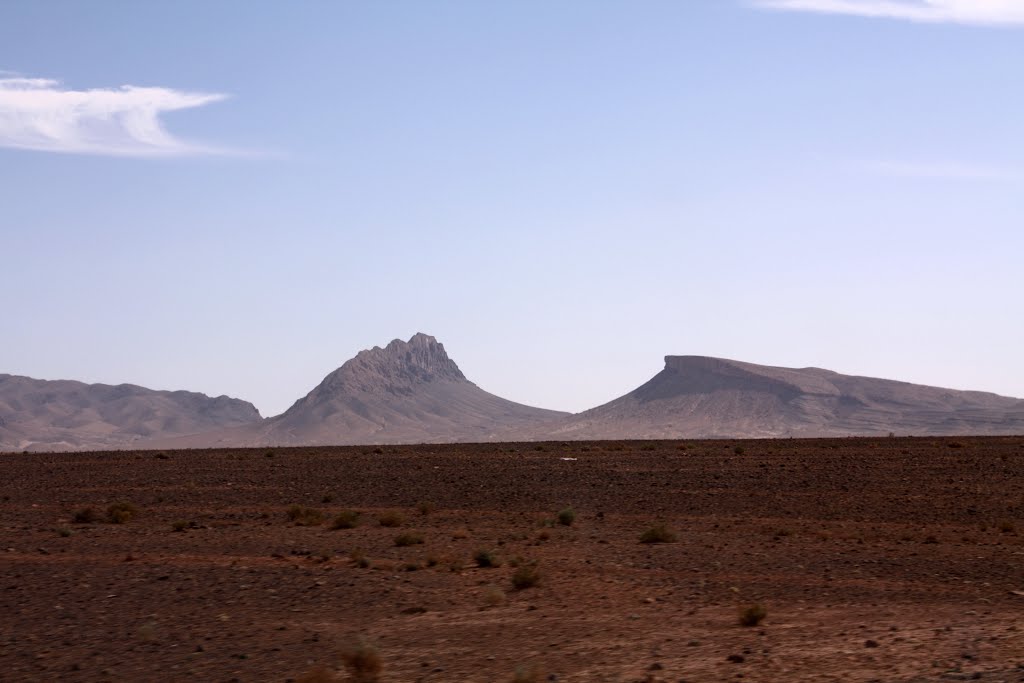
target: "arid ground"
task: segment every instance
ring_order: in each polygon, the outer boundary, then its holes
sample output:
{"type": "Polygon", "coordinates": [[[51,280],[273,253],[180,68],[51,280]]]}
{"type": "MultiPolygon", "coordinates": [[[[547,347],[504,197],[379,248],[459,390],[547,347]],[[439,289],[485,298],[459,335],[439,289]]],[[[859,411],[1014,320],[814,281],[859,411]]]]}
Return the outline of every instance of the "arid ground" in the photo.
{"type": "Polygon", "coordinates": [[[504,444],[0,455],[0,681],[297,681],[318,668],[347,680],[341,654],[363,641],[380,653],[383,681],[513,681],[579,681],[1024,681],[1024,437],[504,444]],[[641,544],[641,534],[660,523],[677,535],[673,543],[641,544]],[[739,612],[758,603],[767,611],[759,626],[740,626],[739,612]],[[356,528],[331,528],[345,509],[360,513],[356,528]],[[528,577],[535,570],[536,585],[516,589],[512,576],[528,577]]]}

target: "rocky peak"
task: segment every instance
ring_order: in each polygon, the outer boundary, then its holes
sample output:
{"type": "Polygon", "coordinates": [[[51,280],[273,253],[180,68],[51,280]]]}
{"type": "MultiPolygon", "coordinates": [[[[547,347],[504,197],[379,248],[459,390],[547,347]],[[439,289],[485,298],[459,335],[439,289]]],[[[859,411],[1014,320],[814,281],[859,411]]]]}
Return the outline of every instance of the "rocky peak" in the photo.
{"type": "Polygon", "coordinates": [[[323,382],[304,399],[299,400],[300,404],[310,400],[316,403],[343,394],[359,393],[378,394],[412,394],[414,386],[437,381],[468,381],[454,361],[449,358],[442,344],[433,337],[422,333],[417,333],[406,342],[396,338],[383,348],[379,347],[363,350],[325,378],[323,382]]]}
{"type": "Polygon", "coordinates": [[[351,363],[353,367],[376,374],[383,378],[403,378],[413,381],[427,382],[441,379],[460,380],[466,379],[454,361],[449,358],[443,346],[432,336],[421,333],[417,333],[406,342],[399,339],[392,340],[385,348],[376,347],[361,352],[351,361],[342,366],[343,369],[351,363]]]}

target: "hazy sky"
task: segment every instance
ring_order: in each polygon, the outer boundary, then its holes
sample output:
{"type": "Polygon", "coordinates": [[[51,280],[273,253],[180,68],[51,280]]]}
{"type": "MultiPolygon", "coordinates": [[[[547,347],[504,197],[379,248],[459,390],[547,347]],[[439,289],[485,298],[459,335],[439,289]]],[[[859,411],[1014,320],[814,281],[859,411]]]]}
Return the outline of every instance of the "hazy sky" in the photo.
{"type": "Polygon", "coordinates": [[[713,355],[775,365],[828,367],[837,371],[1024,396],[1024,0],[707,0],[625,1],[102,2],[6,0],[0,6],[0,252],[3,258],[0,372],[223,393],[251,400],[266,415],[278,414],[358,350],[421,331],[437,336],[470,379],[492,393],[547,408],[579,410],[613,399],[657,373],[666,354],[713,355]]]}

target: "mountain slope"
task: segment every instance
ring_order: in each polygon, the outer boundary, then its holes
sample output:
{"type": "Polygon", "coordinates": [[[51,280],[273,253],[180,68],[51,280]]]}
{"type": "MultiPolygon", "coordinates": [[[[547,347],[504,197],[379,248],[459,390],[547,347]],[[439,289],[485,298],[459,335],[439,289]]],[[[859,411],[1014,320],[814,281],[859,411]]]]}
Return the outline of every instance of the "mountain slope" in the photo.
{"type": "Polygon", "coordinates": [[[200,393],[181,391],[157,391],[129,384],[115,385],[93,384],[64,380],[52,381],[0,374],[0,451],[25,450],[73,450],[126,448],[152,438],[183,435],[251,423],[261,419],[253,404],[224,396],[212,398],[200,393]]]}
{"type": "Polygon", "coordinates": [[[254,425],[157,444],[168,447],[326,445],[486,441],[502,430],[522,427],[563,417],[566,413],[535,408],[512,402],[484,391],[468,380],[434,337],[419,333],[406,342],[396,339],[386,346],[363,351],[324,378],[320,384],[283,414],[254,425]]]}
{"type": "Polygon", "coordinates": [[[789,369],[707,357],[691,356],[666,356],[664,369],[644,385],[613,401],[530,432],[520,432],[517,438],[582,439],[757,437],[883,435],[893,432],[903,435],[1024,434],[1024,400],[980,392],[953,390],[874,378],[851,376],[817,368],[789,369]]]}

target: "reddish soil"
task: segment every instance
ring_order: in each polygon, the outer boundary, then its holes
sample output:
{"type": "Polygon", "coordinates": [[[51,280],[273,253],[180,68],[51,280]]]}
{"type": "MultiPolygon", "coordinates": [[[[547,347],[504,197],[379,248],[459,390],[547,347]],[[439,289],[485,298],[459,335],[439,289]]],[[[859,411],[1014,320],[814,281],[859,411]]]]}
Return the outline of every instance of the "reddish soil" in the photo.
{"type": "Polygon", "coordinates": [[[346,681],[339,654],[360,638],[374,645],[383,661],[382,681],[512,681],[517,667],[533,667],[538,680],[579,681],[1024,681],[1024,437],[519,444],[0,455],[0,681],[287,681],[324,664],[346,681]],[[74,512],[90,505],[102,514],[115,501],[131,501],[140,513],[125,523],[73,523],[74,512]],[[285,514],[292,504],[319,508],[329,522],[298,527],[285,514]],[[644,545],[639,536],[658,521],[678,532],[676,543],[644,545]],[[540,584],[515,591],[512,566],[535,561],[540,584]],[[765,605],[768,617],[757,627],[739,626],[738,609],[756,603],[765,605]],[[331,530],[329,521],[345,508],[359,510],[363,522],[355,529],[331,530]],[[495,551],[501,567],[478,568],[473,558],[480,549],[495,551]],[[406,521],[398,528],[381,527],[379,517],[399,509],[406,521]],[[423,535],[424,543],[398,548],[395,537],[406,532],[423,535]],[[570,504],[577,514],[571,527],[551,521],[570,504]],[[422,500],[435,506],[427,515],[416,509],[422,500]]]}

